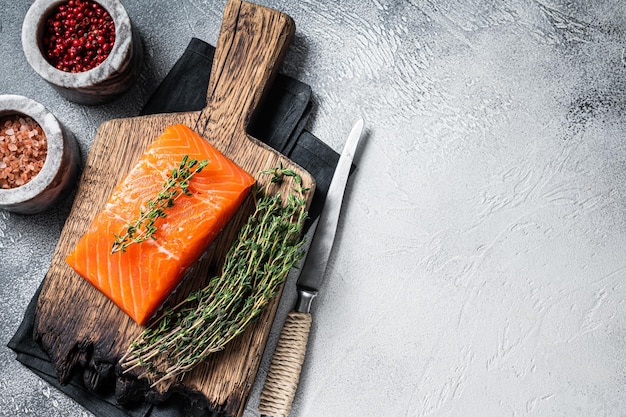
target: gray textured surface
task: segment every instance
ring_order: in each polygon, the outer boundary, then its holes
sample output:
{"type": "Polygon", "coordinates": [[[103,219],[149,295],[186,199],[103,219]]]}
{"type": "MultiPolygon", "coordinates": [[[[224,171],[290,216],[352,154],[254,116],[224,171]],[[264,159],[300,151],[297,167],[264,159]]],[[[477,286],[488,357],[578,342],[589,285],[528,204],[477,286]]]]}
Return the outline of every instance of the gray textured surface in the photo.
{"type": "MultiPolygon", "coordinates": [[[[289,13],[297,21],[297,36],[283,69],[313,86],[316,107],[310,130],[339,151],[355,117],[364,116],[369,134],[357,158],[359,169],[350,182],[335,253],[332,257],[325,288],[314,304],[314,321],[307,360],[292,415],[303,416],[623,416],[626,408],[626,287],[626,222],[624,216],[626,200],[626,94],[626,7],[621,0],[485,1],[308,1],[294,2],[262,1],[289,13]]],[[[86,156],[97,126],[106,119],[134,115],[162,79],[193,35],[215,43],[224,3],[194,0],[145,2],[126,0],[124,4],[144,39],[147,65],[132,92],[113,104],[89,108],[64,101],[28,67],[20,48],[20,24],[29,4],[2,0],[0,26],[0,93],[22,94],[40,101],[74,132],[86,156]]],[[[49,264],[69,203],[39,216],[19,216],[0,211],[0,416],[88,416],[81,408],[22,368],[5,346],[49,264]]],[[[253,417],[267,362],[265,357],[246,415],[253,417]]],[[[288,293],[280,313],[283,318],[292,294],[288,293]]]]}

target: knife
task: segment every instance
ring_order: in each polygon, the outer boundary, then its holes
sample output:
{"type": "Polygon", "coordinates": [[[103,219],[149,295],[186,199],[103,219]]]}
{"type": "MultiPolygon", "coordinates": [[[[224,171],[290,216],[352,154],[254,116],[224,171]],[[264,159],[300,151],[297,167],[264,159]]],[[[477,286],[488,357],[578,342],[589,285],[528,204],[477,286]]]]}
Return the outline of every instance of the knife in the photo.
{"type": "Polygon", "coordinates": [[[360,140],[364,124],[363,120],[359,118],[354,125],[349,135],[332,178],[322,211],[318,219],[314,235],[297,284],[298,298],[294,309],[288,314],[279,338],[260,398],[259,411],[263,417],[287,417],[291,409],[299,380],[302,364],[304,360],[312,318],[310,312],[311,303],[317,295],[323,281],[327,263],[332,249],[344,194],[355,151],[360,140]]]}

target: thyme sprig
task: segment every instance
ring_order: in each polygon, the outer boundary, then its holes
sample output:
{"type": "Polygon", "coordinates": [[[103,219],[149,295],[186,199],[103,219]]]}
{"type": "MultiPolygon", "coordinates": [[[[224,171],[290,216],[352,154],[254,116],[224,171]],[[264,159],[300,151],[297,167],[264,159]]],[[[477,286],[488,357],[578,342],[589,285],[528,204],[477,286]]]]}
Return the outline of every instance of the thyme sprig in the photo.
{"type": "Polygon", "coordinates": [[[193,176],[201,171],[208,164],[208,160],[199,161],[195,159],[189,159],[189,155],[185,155],[177,167],[173,169],[168,177],[162,184],[161,191],[157,194],[156,198],[148,200],[145,204],[145,208],[140,209],[139,216],[135,221],[128,223],[125,227],[125,234],[114,234],[115,240],[112,245],[111,252],[112,254],[119,251],[125,252],[129,245],[143,242],[149,239],[156,240],[155,232],[158,230],[155,224],[156,220],[167,216],[166,210],[172,207],[177,199],[184,195],[188,197],[192,195],[189,189],[190,182],[193,176]]]}
{"type": "Polygon", "coordinates": [[[224,349],[225,345],[245,330],[249,324],[255,321],[268,303],[276,294],[291,269],[303,256],[302,246],[304,242],[301,231],[307,216],[305,193],[309,189],[302,187],[302,180],[298,174],[281,167],[261,173],[274,176],[265,189],[256,189],[256,207],[227,253],[221,276],[213,277],[207,286],[191,293],[188,297],[176,306],[167,310],[161,318],[148,328],[133,342],[120,362],[125,373],[140,367],[139,376],[148,378],[153,386],[186,373],[213,353],[224,349]],[[284,204],[279,193],[269,194],[270,184],[281,184],[285,177],[291,177],[297,185],[284,204]]]}

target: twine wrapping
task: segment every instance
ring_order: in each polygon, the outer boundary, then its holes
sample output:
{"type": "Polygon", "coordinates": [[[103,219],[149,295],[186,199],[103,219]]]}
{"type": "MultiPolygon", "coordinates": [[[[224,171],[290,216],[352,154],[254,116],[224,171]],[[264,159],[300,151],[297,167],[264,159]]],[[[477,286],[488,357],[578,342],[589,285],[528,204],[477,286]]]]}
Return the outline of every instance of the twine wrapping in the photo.
{"type": "Polygon", "coordinates": [[[293,311],[289,313],[281,333],[265,383],[260,400],[259,410],[262,415],[277,417],[288,417],[297,388],[302,365],[305,355],[312,318],[310,314],[293,311]]]}

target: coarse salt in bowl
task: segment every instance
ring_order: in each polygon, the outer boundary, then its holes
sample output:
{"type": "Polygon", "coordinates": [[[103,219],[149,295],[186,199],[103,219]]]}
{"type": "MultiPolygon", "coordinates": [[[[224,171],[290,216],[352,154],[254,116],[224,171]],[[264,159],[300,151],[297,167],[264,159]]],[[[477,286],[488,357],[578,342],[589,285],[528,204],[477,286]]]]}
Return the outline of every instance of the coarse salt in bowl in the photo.
{"type": "Polygon", "coordinates": [[[22,27],[22,45],[25,56],[31,67],[56,90],[67,99],[81,104],[94,105],[106,103],[118,97],[125,92],[133,85],[140,73],[143,60],[143,54],[140,36],[133,26],[125,9],[119,0],[35,0],[26,14],[22,27]],[[64,38],[62,43],[56,38],[64,38]],[[54,24],[58,29],[55,33],[54,24]]]}
{"type": "Polygon", "coordinates": [[[80,169],[80,150],[75,139],[43,105],[26,97],[17,95],[0,95],[0,209],[25,214],[29,214],[41,212],[56,204],[69,194],[76,182],[80,169]]]}
{"type": "Polygon", "coordinates": [[[47,138],[40,125],[29,116],[17,113],[0,117],[0,189],[16,188],[25,184],[38,174],[44,164],[47,154],[47,138]]]}

